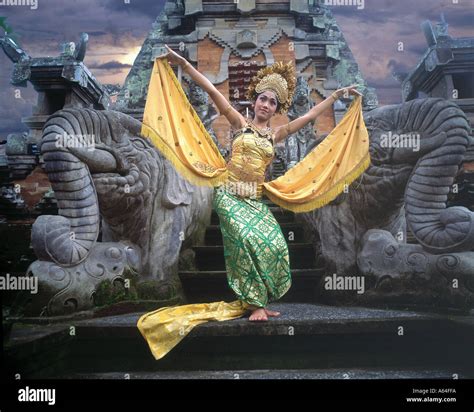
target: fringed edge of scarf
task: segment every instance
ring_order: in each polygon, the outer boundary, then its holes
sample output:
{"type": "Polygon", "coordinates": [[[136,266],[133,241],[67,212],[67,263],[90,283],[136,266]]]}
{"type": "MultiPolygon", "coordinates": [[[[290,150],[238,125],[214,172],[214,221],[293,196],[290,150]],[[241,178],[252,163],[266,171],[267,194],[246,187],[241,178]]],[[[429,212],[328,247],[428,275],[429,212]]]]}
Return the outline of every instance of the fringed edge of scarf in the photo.
{"type": "Polygon", "coordinates": [[[333,200],[343,191],[346,186],[351,184],[369,167],[371,162],[370,153],[367,153],[354,169],[340,181],[334,185],[325,193],[320,195],[308,202],[300,204],[296,204],[285,200],[273,194],[273,193],[266,189],[265,184],[263,188],[265,195],[274,203],[283,208],[296,213],[300,213],[309,212],[315,209],[325,206],[333,200]]]}
{"type": "Polygon", "coordinates": [[[159,134],[150,127],[145,124],[142,124],[141,135],[150,139],[152,143],[174,167],[177,172],[184,178],[194,185],[201,186],[214,187],[224,183],[228,180],[228,170],[223,171],[220,175],[213,177],[200,176],[194,173],[189,167],[185,165],[172,149],[168,145],[164,139],[159,136],[159,134]]]}

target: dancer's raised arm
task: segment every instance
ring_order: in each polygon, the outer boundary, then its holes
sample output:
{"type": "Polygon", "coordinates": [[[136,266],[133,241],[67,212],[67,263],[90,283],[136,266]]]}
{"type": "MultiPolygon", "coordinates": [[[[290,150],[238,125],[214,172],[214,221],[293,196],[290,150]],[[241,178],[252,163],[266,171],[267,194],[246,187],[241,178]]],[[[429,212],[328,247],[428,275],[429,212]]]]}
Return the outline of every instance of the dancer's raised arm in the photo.
{"type": "Polygon", "coordinates": [[[284,125],[277,128],[275,134],[275,144],[283,140],[290,135],[296,132],[317,118],[321,114],[331,107],[334,102],[340,97],[349,95],[349,94],[362,96],[362,94],[356,90],[356,84],[348,87],[339,89],[326,99],[315,106],[305,114],[284,125]]]}
{"type": "Polygon", "coordinates": [[[217,107],[221,115],[224,115],[231,124],[233,128],[238,129],[245,125],[245,119],[230,103],[209,80],[189,63],[186,59],[179,55],[166,45],[165,46],[168,52],[168,53],[157,57],[160,58],[167,58],[170,63],[180,65],[185,72],[194,80],[196,84],[206,91],[217,107]]]}

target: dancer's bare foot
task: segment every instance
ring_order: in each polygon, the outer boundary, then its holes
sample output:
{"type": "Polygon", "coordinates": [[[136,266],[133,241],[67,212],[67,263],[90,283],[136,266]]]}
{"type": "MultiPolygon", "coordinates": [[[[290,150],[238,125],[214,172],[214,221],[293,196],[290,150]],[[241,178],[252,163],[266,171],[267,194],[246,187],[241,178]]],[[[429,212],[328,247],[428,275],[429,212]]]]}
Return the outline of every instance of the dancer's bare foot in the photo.
{"type": "Polygon", "coordinates": [[[280,312],[273,311],[266,309],[264,309],[267,315],[271,317],[276,317],[280,316],[280,312]]]}
{"type": "Polygon", "coordinates": [[[250,321],[268,321],[267,313],[266,312],[264,308],[259,308],[254,310],[253,309],[252,313],[249,318],[250,321]]]}

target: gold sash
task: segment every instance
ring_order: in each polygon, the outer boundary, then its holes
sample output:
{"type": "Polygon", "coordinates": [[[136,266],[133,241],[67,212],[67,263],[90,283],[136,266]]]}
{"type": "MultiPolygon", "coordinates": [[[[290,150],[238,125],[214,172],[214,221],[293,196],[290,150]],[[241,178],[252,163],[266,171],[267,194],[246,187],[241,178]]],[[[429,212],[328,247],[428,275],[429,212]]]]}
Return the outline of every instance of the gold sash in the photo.
{"type": "MultiPolygon", "coordinates": [[[[217,187],[228,180],[229,172],[224,159],[187,98],[169,63],[164,59],[156,59],[150,81],[141,134],[148,137],[183,177],[195,185],[217,187]]],[[[263,183],[263,192],[275,203],[294,212],[307,212],[326,205],[348,187],[370,164],[369,139],[362,112],[362,98],[358,95],[353,101],[344,117],[328,136],[301,161],[282,176],[274,180],[263,183]]]]}
{"type": "Polygon", "coordinates": [[[370,164],[369,139],[362,112],[362,97],[357,96],[352,102],[346,114],[326,138],[291,169],[277,179],[263,183],[264,192],[269,199],[283,208],[296,212],[307,212],[325,205],[334,199],[365,171],[370,164]]]}
{"type": "Polygon", "coordinates": [[[137,324],[138,328],[148,344],[153,355],[156,360],[163,358],[172,349],[197,325],[210,321],[222,321],[234,319],[241,317],[248,311],[248,304],[238,300],[233,302],[221,302],[191,304],[173,307],[161,308],[155,311],[147,313],[141,316],[137,324]]]}
{"type": "Polygon", "coordinates": [[[149,86],[141,132],[142,136],[148,137],[151,141],[172,164],[179,173],[187,180],[196,185],[213,187],[223,183],[227,180],[228,174],[225,161],[212,138],[206,130],[199,117],[188,100],[181,86],[168,62],[162,59],[155,60],[149,86]]]}

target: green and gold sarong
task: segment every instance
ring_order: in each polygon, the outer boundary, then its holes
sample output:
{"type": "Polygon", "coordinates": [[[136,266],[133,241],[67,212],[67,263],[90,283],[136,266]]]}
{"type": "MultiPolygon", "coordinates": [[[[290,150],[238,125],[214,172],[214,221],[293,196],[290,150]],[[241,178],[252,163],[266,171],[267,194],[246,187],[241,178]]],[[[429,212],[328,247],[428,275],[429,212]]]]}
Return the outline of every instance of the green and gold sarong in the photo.
{"type": "Polygon", "coordinates": [[[238,298],[251,305],[265,307],[269,302],[277,300],[287,292],[291,285],[291,276],[288,246],[278,223],[266,204],[250,198],[240,198],[224,189],[215,188],[214,193],[213,206],[219,217],[224,246],[224,253],[228,284],[236,294],[238,298]]]}

